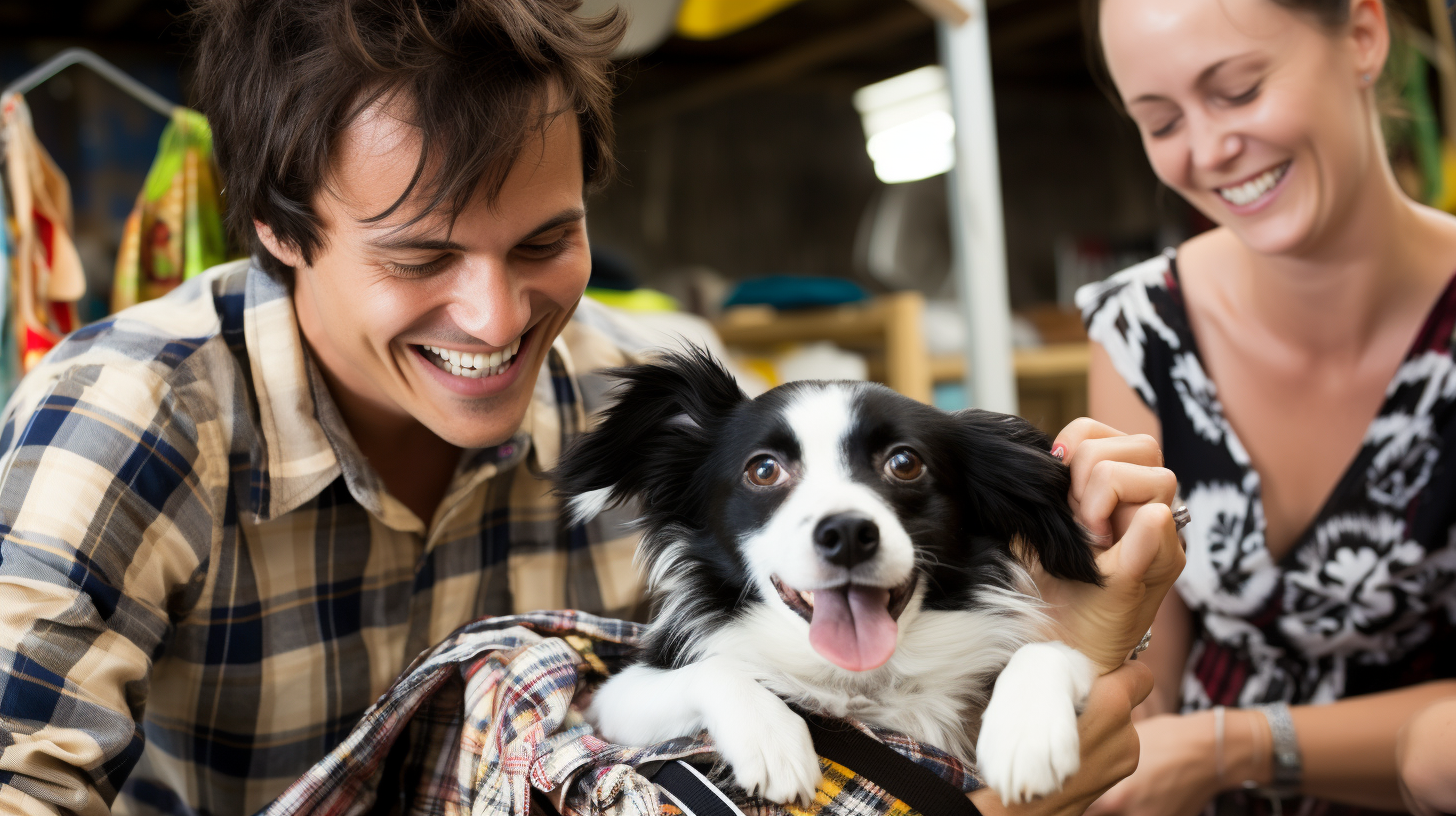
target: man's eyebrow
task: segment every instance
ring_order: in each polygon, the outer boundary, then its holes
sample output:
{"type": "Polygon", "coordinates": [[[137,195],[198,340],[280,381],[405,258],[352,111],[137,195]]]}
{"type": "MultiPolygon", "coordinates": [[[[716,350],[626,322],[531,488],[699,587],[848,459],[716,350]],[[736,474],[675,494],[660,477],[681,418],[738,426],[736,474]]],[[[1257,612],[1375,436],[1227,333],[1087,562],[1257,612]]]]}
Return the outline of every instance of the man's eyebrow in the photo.
{"type": "Polygon", "coordinates": [[[446,239],[441,239],[403,235],[401,236],[386,236],[378,240],[369,241],[370,246],[386,250],[401,250],[464,251],[465,247],[459,243],[446,239]]]}
{"type": "Polygon", "coordinates": [[[586,211],[582,208],[576,207],[561,212],[543,222],[528,234],[524,240],[532,238],[559,226],[579,220],[585,217],[586,211]]]}
{"type": "MultiPolygon", "coordinates": [[[[388,250],[464,251],[467,249],[459,243],[446,239],[422,237],[407,235],[390,235],[368,242],[375,248],[388,250]]],[[[585,215],[584,208],[576,207],[561,212],[538,225],[523,240],[527,240],[562,225],[582,219],[585,215]]]]}

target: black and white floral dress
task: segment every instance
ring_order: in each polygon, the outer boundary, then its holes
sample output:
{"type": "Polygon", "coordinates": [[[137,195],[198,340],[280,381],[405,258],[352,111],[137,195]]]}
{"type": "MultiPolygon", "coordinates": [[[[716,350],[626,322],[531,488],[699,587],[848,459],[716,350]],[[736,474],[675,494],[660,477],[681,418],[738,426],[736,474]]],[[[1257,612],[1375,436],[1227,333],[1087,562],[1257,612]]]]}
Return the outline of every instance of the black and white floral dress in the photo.
{"type": "MultiPolygon", "coordinates": [[[[1185,711],[1283,701],[1293,704],[1320,703],[1456,675],[1456,341],[1456,278],[1443,291],[1387,390],[1385,400],[1366,432],[1360,451],[1310,525],[1287,554],[1275,562],[1266,547],[1260,477],[1223,412],[1216,386],[1207,374],[1188,320],[1172,250],[1079,291],[1076,298],[1091,338],[1107,351],[1116,369],[1160,419],[1166,465],[1176,474],[1192,519],[1185,531],[1189,559],[1176,588],[1193,613],[1192,647],[1183,680],[1182,704],[1185,711]]],[[[1297,810],[1304,813],[1355,813],[1359,811],[1306,799],[1297,810]]],[[[1253,813],[1266,810],[1262,803],[1248,802],[1253,813]]]]}

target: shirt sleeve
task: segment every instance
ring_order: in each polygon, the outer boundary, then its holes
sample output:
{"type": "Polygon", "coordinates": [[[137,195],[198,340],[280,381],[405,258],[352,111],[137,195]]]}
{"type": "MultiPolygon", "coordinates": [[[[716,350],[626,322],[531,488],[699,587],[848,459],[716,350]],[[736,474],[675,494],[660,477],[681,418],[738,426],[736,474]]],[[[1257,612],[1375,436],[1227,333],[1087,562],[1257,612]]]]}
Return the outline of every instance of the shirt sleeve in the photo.
{"type": "Polygon", "coordinates": [[[201,451],[199,428],[207,425],[158,372],[141,365],[86,365],[48,381],[28,377],[12,400],[0,436],[0,660],[6,667],[0,678],[0,808],[28,813],[67,812],[105,815],[143,749],[142,719],[152,662],[205,572],[214,530],[209,468],[226,470],[226,451],[201,451]]]}
{"type": "Polygon", "coordinates": [[[1169,259],[1165,256],[1158,256],[1114,275],[1103,281],[1084,285],[1076,291],[1075,302],[1081,311],[1089,338],[1106,351],[1115,369],[1155,414],[1159,412],[1157,381],[1167,364],[1167,350],[1177,350],[1182,344],[1177,332],[1167,324],[1159,304],[1166,300],[1169,259]]]}

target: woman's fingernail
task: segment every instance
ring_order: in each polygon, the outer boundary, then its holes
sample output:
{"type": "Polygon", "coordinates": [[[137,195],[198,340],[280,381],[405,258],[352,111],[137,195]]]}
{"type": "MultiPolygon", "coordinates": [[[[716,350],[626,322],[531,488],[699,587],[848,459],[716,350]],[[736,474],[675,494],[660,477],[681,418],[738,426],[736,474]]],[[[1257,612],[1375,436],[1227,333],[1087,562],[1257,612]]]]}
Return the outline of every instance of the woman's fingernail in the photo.
{"type": "Polygon", "coordinates": [[[1063,444],[1057,443],[1052,448],[1050,452],[1052,456],[1062,461],[1065,458],[1066,448],[1063,444]]]}

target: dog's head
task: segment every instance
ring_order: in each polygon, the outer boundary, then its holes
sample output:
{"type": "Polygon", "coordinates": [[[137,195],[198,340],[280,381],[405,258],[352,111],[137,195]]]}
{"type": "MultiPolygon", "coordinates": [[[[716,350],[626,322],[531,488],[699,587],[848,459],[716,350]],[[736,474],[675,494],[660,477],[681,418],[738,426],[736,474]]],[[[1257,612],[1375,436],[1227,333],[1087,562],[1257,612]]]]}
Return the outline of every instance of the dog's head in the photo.
{"type": "Polygon", "coordinates": [[[1068,507],[1069,470],[1049,454],[1049,440],[1023,419],[977,410],[946,413],[871,383],[795,382],[750,400],[711,355],[696,350],[623,370],[620,396],[596,429],[571,446],[553,475],[578,519],[633,497],[641,504],[646,564],[658,590],[683,569],[703,572],[697,590],[714,594],[730,615],[748,601],[779,606],[790,626],[803,617],[813,649],[841,668],[862,672],[884,664],[895,651],[898,618],[912,599],[932,608],[961,601],[979,566],[992,571],[1004,563],[1012,538],[1022,538],[1051,575],[1090,582],[1099,580],[1089,543],[1068,507]]]}

